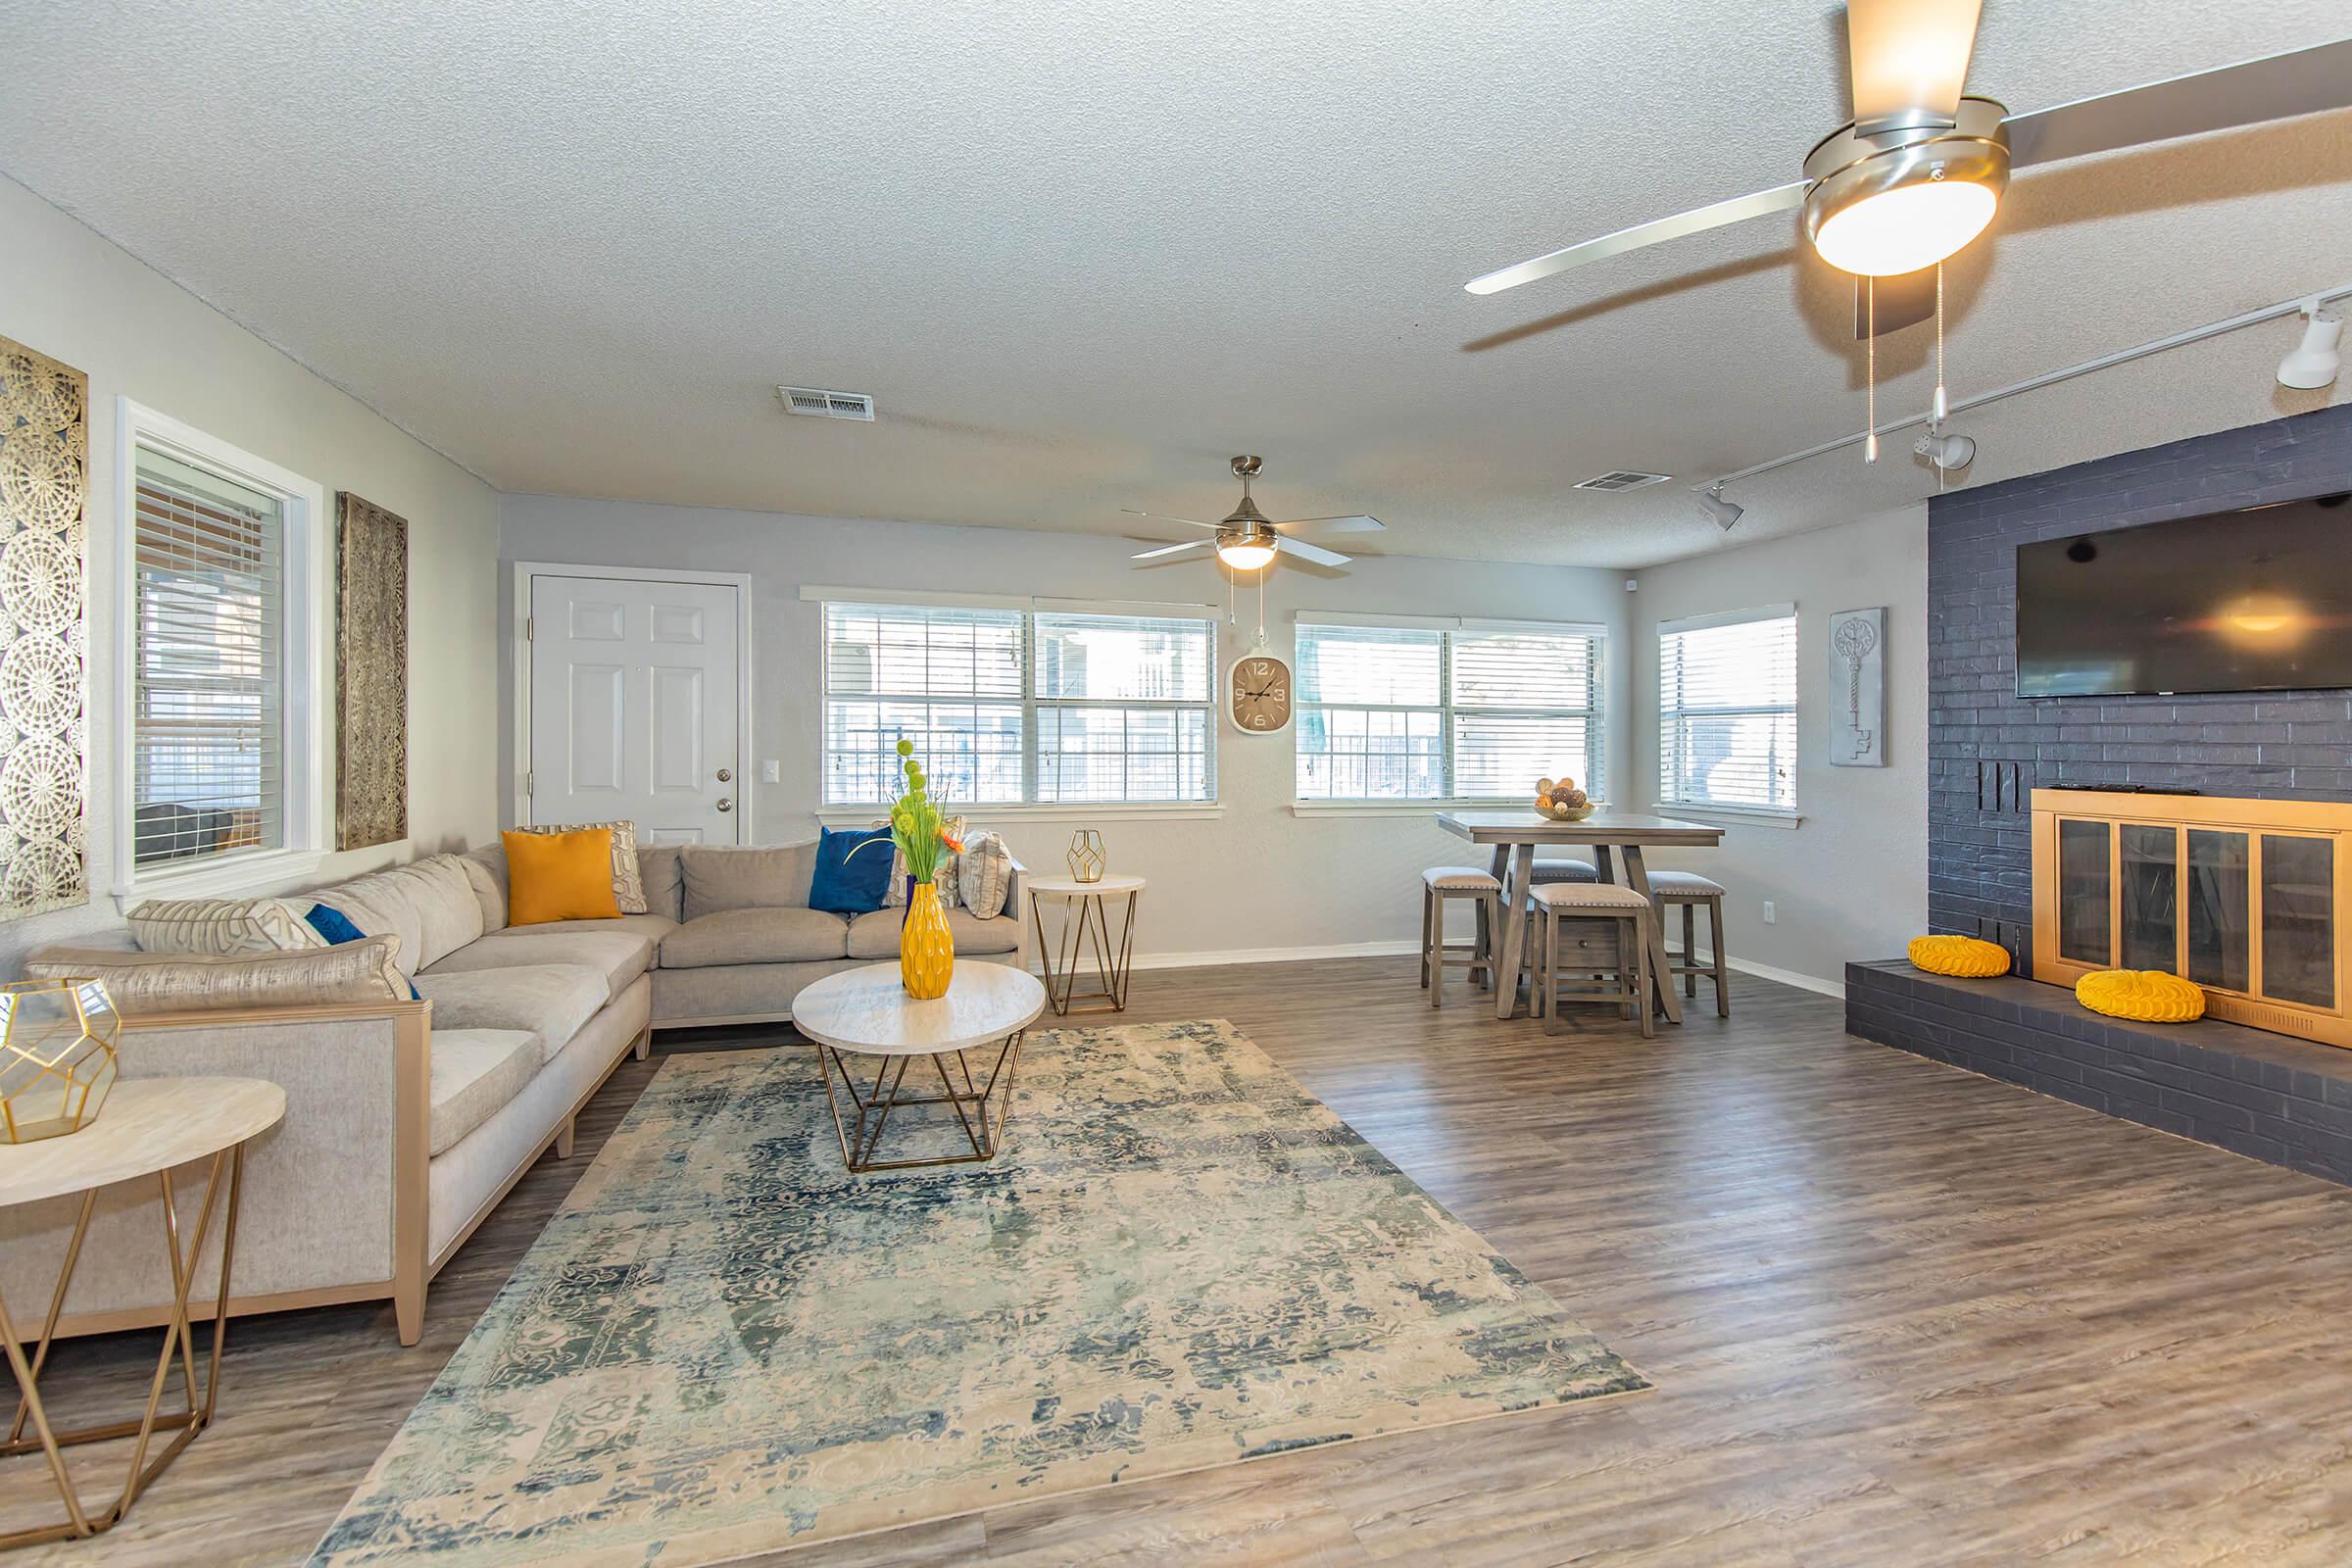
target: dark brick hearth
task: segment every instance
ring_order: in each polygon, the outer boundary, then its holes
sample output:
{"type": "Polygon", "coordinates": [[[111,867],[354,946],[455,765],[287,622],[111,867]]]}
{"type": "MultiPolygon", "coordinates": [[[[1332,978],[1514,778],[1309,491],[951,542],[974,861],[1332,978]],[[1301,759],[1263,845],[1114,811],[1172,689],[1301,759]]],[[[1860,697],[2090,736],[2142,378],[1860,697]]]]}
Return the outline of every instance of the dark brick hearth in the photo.
{"type": "Polygon", "coordinates": [[[2090,1013],[2066,989],[2013,977],[1971,982],[1921,973],[1902,960],[1849,964],[1845,973],[1848,1032],[2123,1118],[2339,1183],[2352,1186],[2352,1053],[2214,1020],[2172,1026],[2134,1024],[2090,1013]]]}
{"type": "Polygon", "coordinates": [[[1932,929],[1982,936],[2009,948],[2023,973],[2031,962],[2030,803],[2034,786],[2144,784],[2256,798],[2352,800],[2352,691],[2023,700],[2014,693],[2015,549],[2023,543],[2352,488],[2352,406],[2344,406],[1934,498],[1929,510],[1929,912],[1932,929]]]}

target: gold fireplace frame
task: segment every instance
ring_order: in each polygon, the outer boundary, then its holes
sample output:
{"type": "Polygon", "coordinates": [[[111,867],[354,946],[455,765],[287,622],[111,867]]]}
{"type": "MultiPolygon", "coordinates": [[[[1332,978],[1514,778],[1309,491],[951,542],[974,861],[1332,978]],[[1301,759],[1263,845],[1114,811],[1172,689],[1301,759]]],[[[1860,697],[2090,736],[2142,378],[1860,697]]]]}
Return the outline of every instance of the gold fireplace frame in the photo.
{"type": "MultiPolygon", "coordinates": [[[[2243,991],[2204,984],[2210,1016],[2352,1050],[2352,1008],[2347,1007],[2347,961],[2352,959],[2352,804],[2036,788],[2032,795],[2034,978],[2068,985],[2084,975],[2109,966],[2123,950],[2123,825],[2175,829],[2177,868],[2188,865],[2185,835],[2190,828],[2237,831],[2247,835],[2247,986],[2243,991]],[[2332,844],[2332,1006],[2276,999],[2263,994],[2263,847],[2265,835],[2328,839],[2332,844]],[[2059,956],[2059,824],[2063,821],[2106,824],[2109,853],[2109,965],[2086,963],[2059,956]]],[[[2186,973],[2190,930],[2176,895],[2174,973],[2186,973]]]]}

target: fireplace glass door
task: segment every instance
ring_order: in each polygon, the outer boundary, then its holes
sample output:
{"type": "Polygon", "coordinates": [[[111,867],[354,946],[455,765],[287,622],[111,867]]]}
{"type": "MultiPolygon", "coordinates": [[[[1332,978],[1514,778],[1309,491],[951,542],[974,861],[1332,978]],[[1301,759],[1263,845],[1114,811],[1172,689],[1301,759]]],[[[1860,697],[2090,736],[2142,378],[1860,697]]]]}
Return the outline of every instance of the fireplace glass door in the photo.
{"type": "Polygon", "coordinates": [[[2333,842],[2330,838],[2265,833],[2261,843],[2262,995],[2279,1001],[2332,1007],[2335,988],[2333,965],[2335,939],[2332,916],[2334,884],[2333,842]]]}
{"type": "Polygon", "coordinates": [[[2187,919],[2186,977],[2199,984],[2245,992],[2250,984],[2250,834],[2241,831],[2187,828],[2185,901],[2187,919]]]}

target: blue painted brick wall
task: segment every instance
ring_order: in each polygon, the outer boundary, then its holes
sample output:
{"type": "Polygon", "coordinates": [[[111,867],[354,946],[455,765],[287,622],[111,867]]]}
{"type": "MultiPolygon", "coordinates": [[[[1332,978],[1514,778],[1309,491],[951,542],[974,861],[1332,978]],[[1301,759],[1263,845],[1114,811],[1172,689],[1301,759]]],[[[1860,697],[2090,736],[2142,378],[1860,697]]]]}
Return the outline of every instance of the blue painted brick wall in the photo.
{"type": "MultiPolygon", "coordinates": [[[[2015,693],[2015,549],[2030,542],[2352,488],[2352,404],[1932,498],[1929,509],[1929,904],[1932,928],[1999,940],[2026,965],[2031,954],[2030,803],[2035,786],[2144,784],[2248,797],[2352,800],[2352,691],[2021,700],[2015,693]]],[[[2352,572],[2352,534],[2347,534],[2346,569],[2352,572]]]]}

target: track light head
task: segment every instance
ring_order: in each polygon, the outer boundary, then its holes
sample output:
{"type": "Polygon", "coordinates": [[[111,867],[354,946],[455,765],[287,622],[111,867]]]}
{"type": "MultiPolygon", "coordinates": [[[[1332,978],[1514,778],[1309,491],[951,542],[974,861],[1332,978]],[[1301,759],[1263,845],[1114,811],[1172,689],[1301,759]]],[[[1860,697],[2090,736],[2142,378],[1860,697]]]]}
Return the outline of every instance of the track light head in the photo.
{"type": "Polygon", "coordinates": [[[2341,368],[2340,342],[2343,325],[2341,318],[2322,316],[2319,300],[2314,299],[2301,310],[2306,324],[2300,344],[2281,359],[2277,371],[2277,379],[2280,385],[2303,390],[2318,390],[2334,383],[2341,368]]]}
{"type": "Polygon", "coordinates": [[[1948,472],[1966,467],[1975,458],[1977,445],[1974,439],[1964,435],[1946,434],[1933,428],[1922,435],[1914,445],[1913,451],[1938,469],[1948,472]]]}
{"type": "Polygon", "coordinates": [[[1695,498],[1699,509],[1724,531],[1729,532],[1743,514],[1743,507],[1724,499],[1721,484],[1708,486],[1704,493],[1695,498]]]}

